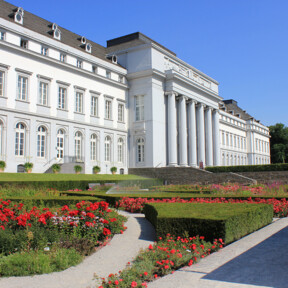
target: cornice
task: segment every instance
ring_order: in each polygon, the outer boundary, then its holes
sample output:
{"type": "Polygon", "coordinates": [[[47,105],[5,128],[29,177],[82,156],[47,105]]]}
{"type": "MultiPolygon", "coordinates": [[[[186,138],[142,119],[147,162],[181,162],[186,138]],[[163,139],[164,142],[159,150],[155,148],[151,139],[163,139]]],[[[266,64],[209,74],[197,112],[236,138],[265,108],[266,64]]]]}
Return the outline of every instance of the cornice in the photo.
{"type": "Polygon", "coordinates": [[[152,77],[156,76],[160,78],[164,79],[166,78],[165,73],[160,72],[159,70],[153,69],[149,69],[147,70],[146,70],[130,73],[126,76],[128,80],[131,80],[139,78],[148,77],[152,77]]]}

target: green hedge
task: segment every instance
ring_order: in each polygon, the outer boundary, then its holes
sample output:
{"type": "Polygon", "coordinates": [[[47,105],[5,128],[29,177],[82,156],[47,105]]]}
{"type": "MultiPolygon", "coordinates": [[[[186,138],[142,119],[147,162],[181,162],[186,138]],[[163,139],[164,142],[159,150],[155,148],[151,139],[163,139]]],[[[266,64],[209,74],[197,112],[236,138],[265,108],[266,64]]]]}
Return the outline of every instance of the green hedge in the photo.
{"type": "Polygon", "coordinates": [[[104,199],[100,198],[84,196],[82,197],[6,197],[2,197],[3,200],[10,200],[14,202],[20,202],[24,204],[29,207],[36,206],[43,206],[51,208],[52,207],[58,207],[66,205],[72,205],[77,203],[83,200],[93,202],[104,201],[104,199]]]}
{"type": "Polygon", "coordinates": [[[213,203],[154,203],[145,205],[144,210],[145,217],[149,220],[156,229],[157,237],[164,237],[169,233],[172,235],[181,236],[188,232],[190,236],[204,236],[207,241],[212,241],[216,238],[222,238],[226,244],[230,243],[272,222],[273,216],[273,206],[265,204],[249,204],[239,203],[235,204],[213,203]]]}
{"type": "Polygon", "coordinates": [[[231,166],[220,166],[210,167],[206,167],[205,170],[216,173],[227,172],[256,172],[275,171],[288,171],[288,164],[269,164],[267,165],[251,165],[231,166]]]}

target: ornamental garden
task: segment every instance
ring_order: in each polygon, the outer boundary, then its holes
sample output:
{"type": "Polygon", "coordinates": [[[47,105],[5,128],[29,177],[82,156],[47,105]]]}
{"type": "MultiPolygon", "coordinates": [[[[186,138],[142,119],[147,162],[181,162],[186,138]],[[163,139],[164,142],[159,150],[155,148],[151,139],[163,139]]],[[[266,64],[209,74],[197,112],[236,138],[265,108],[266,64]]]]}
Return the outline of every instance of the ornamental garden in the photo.
{"type": "Polygon", "coordinates": [[[130,175],[111,175],[33,174],[0,173],[0,277],[24,276],[61,271],[78,264],[85,258],[105,246],[114,235],[126,233],[125,221],[128,219],[122,215],[121,210],[133,213],[144,213],[147,220],[151,222],[156,231],[157,241],[147,249],[139,252],[138,256],[118,274],[110,274],[108,278],[100,280],[98,287],[147,287],[147,284],[184,266],[190,266],[227,245],[271,223],[274,217],[287,217],[288,211],[287,193],[288,186],[279,183],[251,185],[228,184],[198,185],[161,185],[162,181],[130,175]]]}

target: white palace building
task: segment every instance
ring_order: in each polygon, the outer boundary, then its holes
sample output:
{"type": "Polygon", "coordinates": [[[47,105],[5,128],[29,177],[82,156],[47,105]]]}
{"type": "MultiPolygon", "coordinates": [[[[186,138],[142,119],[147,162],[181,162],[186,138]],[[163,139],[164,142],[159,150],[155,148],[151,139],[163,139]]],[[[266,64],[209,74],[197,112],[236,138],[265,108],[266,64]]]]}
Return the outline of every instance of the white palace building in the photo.
{"type": "Polygon", "coordinates": [[[205,166],[263,164],[270,164],[269,129],[240,108],[234,100],[223,101],[218,92],[218,82],[192,66],[177,58],[176,54],[143,34],[135,33],[107,41],[107,48],[85,38],[85,33],[78,35],[4,1],[0,0],[0,159],[6,162],[6,172],[17,172],[25,162],[32,162],[34,166],[33,172],[44,173],[55,163],[73,166],[77,163],[82,163],[86,173],[92,173],[92,167],[97,165],[101,167],[101,173],[109,173],[112,166],[116,166],[119,173],[127,173],[128,168],[147,167],[188,166],[198,167],[205,166]]]}

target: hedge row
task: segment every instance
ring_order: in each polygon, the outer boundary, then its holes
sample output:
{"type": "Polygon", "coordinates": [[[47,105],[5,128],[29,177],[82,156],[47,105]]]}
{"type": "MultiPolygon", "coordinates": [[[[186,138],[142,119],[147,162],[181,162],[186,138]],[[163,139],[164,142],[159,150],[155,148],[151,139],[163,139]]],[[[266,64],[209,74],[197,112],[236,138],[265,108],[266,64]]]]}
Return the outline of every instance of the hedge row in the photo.
{"type": "Polygon", "coordinates": [[[212,241],[216,238],[222,238],[226,244],[230,243],[266,225],[272,222],[273,216],[273,206],[265,204],[248,204],[238,203],[236,204],[212,203],[154,203],[145,205],[144,210],[145,217],[149,220],[156,229],[157,237],[164,237],[169,233],[172,235],[184,235],[187,231],[190,236],[200,235],[204,236],[207,241],[212,241]]]}
{"type": "Polygon", "coordinates": [[[206,167],[205,170],[216,173],[227,172],[255,172],[274,171],[288,171],[288,164],[268,164],[266,165],[251,165],[231,166],[220,166],[210,167],[206,167]]]}

